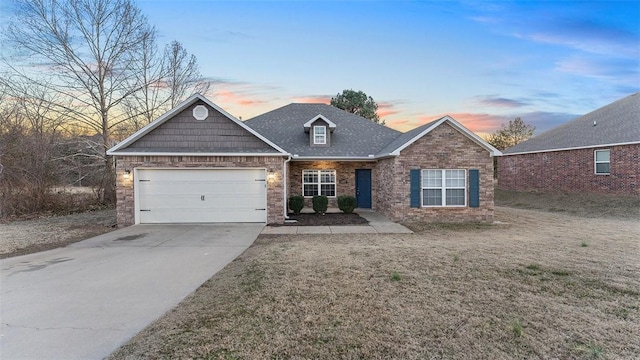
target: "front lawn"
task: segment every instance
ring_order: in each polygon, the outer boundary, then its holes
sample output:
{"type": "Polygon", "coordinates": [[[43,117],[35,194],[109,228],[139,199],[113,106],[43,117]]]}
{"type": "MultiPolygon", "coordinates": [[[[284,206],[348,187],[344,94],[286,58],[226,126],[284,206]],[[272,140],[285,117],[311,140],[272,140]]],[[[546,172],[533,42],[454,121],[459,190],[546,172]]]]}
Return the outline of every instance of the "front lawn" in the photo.
{"type": "Polygon", "coordinates": [[[520,209],[498,208],[496,218],[505,224],[486,226],[468,225],[416,226],[417,234],[389,235],[368,234],[330,235],[263,235],[247,251],[172,310],[114,353],[111,359],[166,358],[260,359],[267,358],[353,359],[370,358],[418,359],[431,358],[462,359],[509,359],[520,358],[603,359],[640,358],[640,230],[637,221],[579,217],[520,209]]]}

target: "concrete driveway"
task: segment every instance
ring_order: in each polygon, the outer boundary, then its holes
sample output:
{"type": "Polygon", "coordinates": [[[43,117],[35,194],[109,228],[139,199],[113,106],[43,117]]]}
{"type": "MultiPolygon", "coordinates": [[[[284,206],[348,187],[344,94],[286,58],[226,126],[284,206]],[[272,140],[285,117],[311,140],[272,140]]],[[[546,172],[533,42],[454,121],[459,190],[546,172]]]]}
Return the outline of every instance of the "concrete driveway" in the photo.
{"type": "Polygon", "coordinates": [[[253,243],[264,226],[259,224],[217,224],[213,225],[139,225],[122,229],[55,250],[0,260],[1,272],[0,295],[0,359],[102,359],[153,321],[172,308],[209,278],[238,256],[253,243]]]}

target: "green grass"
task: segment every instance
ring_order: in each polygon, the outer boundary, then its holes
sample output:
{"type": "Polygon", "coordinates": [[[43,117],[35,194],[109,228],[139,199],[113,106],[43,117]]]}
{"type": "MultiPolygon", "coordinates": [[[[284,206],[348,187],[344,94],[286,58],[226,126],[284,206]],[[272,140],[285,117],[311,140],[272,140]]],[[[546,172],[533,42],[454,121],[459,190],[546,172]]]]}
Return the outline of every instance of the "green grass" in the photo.
{"type": "Polygon", "coordinates": [[[540,265],[536,264],[530,264],[526,266],[526,270],[527,269],[531,270],[536,271],[540,270],[540,265]]]}
{"type": "Polygon", "coordinates": [[[257,263],[250,263],[246,268],[244,274],[240,278],[240,284],[242,285],[242,289],[246,292],[255,292],[261,290],[263,286],[263,282],[265,278],[264,272],[257,263]]]}
{"type": "Polygon", "coordinates": [[[400,281],[402,277],[401,276],[398,272],[394,271],[391,275],[391,280],[394,281],[400,281]]]}
{"type": "Polygon", "coordinates": [[[593,343],[579,343],[574,347],[578,352],[592,359],[596,359],[602,356],[604,351],[603,347],[597,344],[593,343]]]}
{"type": "Polygon", "coordinates": [[[570,273],[568,271],[560,270],[553,270],[552,269],[551,274],[558,276],[568,276],[570,273]]]}
{"type": "Polygon", "coordinates": [[[525,266],[524,267],[525,270],[519,269],[517,271],[525,275],[529,275],[536,276],[541,275],[544,281],[551,279],[547,276],[550,274],[558,277],[562,277],[569,276],[570,272],[566,270],[544,268],[540,265],[536,263],[532,263],[525,266]]]}
{"type": "Polygon", "coordinates": [[[511,329],[514,336],[514,337],[518,338],[523,336],[524,334],[524,332],[522,324],[520,320],[518,319],[514,319],[511,323],[511,329]]]}

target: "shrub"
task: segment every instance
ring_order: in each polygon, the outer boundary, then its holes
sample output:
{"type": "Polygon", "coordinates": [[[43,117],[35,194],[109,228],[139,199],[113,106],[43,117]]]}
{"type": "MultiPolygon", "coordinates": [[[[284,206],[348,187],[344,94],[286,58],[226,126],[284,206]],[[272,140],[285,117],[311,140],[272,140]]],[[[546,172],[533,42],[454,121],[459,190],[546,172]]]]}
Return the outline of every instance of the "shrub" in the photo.
{"type": "Polygon", "coordinates": [[[337,200],[338,206],[340,210],[347,214],[349,214],[353,212],[357,206],[357,202],[355,197],[353,196],[339,196],[337,200]]]}
{"type": "Polygon", "coordinates": [[[298,215],[304,207],[304,197],[300,195],[294,195],[289,197],[288,206],[295,215],[298,215]]]}
{"type": "Polygon", "coordinates": [[[314,212],[318,214],[318,213],[323,214],[326,212],[328,205],[328,200],[327,196],[323,195],[317,196],[319,195],[315,195],[312,200],[313,208],[314,212]]]}

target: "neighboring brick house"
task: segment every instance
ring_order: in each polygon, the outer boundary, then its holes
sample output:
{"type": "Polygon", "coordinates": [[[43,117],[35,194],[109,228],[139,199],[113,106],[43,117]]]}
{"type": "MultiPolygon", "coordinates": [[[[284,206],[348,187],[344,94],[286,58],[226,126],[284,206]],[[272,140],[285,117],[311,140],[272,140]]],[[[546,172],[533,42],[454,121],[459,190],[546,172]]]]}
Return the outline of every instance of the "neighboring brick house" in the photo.
{"type": "Polygon", "coordinates": [[[502,156],[498,158],[498,188],[507,190],[553,192],[595,193],[625,195],[640,195],[640,93],[635,93],[525,141],[504,151],[502,156]]]}
{"type": "Polygon", "coordinates": [[[450,117],[446,116],[405,133],[397,131],[328,105],[320,104],[291,104],[242,122],[197,93],[107,152],[116,158],[117,186],[117,213],[119,227],[140,223],[243,222],[283,223],[287,216],[286,200],[292,195],[306,196],[309,207],[312,195],[326,195],[335,208],[338,195],[355,195],[359,207],[374,209],[397,221],[493,221],[493,156],[501,153],[450,117]]]}

